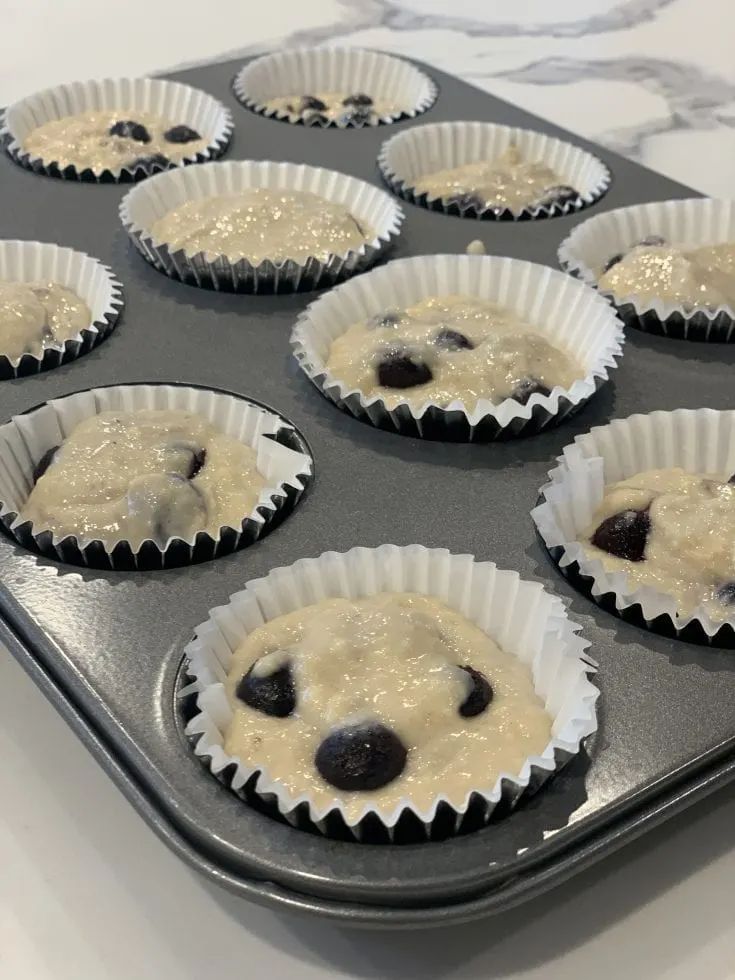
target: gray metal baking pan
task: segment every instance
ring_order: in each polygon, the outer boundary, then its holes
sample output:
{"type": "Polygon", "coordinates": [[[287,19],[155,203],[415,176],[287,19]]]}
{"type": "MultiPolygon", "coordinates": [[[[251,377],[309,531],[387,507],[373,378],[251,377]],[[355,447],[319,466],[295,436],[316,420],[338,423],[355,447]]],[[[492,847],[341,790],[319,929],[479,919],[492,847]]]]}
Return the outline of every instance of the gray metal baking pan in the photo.
{"type": "MultiPolygon", "coordinates": [[[[252,297],[199,290],[167,279],[136,254],[116,218],[123,187],[68,182],[34,175],[0,159],[2,236],[50,240],[84,250],[110,264],[125,286],[127,308],[113,336],[83,358],[46,374],[0,383],[0,420],[76,389],[129,381],[181,381],[227,389],[269,404],[296,424],[314,452],[316,477],[309,493],[292,515],[260,543],[204,565],[151,573],[96,572],[44,560],[0,537],[0,610],[6,642],[151,825],[180,855],[221,884],[258,901],[325,914],[354,924],[404,926],[454,921],[502,910],[553,885],[735,776],[735,653],[674,641],[613,617],[574,590],[547,557],[528,516],[555,458],[575,435],[614,416],[675,407],[730,407],[735,346],[693,344],[631,331],[620,370],[582,411],[559,427],[526,439],[491,445],[440,444],[383,432],[349,417],[320,396],[292,361],[288,344],[291,325],[312,294],[252,297]],[[494,561],[563,595],[600,665],[600,728],[582,755],[517,811],[463,837],[426,844],[375,846],[332,841],[287,826],[245,805],[213,779],[188,749],[177,695],[183,647],[209,610],[250,579],[300,557],[387,542],[441,546],[494,561]]],[[[379,183],[375,161],[381,141],[404,126],[448,119],[479,119],[535,127],[585,144],[611,167],[614,185],[598,205],[572,216],[526,223],[470,221],[406,205],[406,224],[393,256],[461,251],[478,236],[489,251],[556,265],[556,248],[575,223],[600,210],[654,199],[691,196],[693,191],[587,143],[429,67],[441,90],[436,105],[416,122],[350,131],[310,129],[265,119],[239,106],[229,87],[238,64],[231,61],[173,75],[210,92],[232,106],[237,127],[228,157],[281,159],[329,166],[379,183]]]]}

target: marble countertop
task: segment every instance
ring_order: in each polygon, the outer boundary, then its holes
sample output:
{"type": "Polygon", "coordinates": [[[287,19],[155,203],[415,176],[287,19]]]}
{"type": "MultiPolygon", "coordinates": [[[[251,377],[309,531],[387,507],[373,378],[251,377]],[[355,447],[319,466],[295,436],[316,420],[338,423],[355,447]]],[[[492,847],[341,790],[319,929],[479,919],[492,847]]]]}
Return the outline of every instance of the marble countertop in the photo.
{"type": "MultiPolygon", "coordinates": [[[[567,980],[629,976],[665,980],[735,978],[735,910],[733,906],[735,787],[730,787],[539,900],[499,918],[433,933],[375,934],[340,930],[316,921],[276,914],[230,898],[192,873],[155,838],[15,663],[0,649],[0,977],[4,980],[155,980],[223,975],[313,978],[537,978],[567,980]]],[[[136,74],[290,45],[331,41],[370,46],[419,58],[712,195],[731,196],[735,179],[735,7],[722,0],[456,0],[284,0],[272,4],[241,0],[221,0],[209,6],[187,0],[128,0],[119,9],[95,0],[7,0],[0,65],[0,105],[54,82],[105,75],[136,74]]]]}

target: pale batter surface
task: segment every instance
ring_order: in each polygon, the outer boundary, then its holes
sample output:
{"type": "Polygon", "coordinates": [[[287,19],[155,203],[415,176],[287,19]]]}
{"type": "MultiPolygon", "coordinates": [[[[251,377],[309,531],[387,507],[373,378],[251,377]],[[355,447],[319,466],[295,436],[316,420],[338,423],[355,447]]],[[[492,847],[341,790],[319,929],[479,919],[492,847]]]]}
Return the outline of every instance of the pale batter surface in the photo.
{"type": "Polygon", "coordinates": [[[46,347],[61,347],[65,342],[91,326],[92,314],[85,302],[71,290],[54,283],[25,283],[0,281],[0,352],[16,364],[25,353],[40,357],[46,347]]]}
{"type": "Polygon", "coordinates": [[[188,201],[169,212],[153,224],[151,231],[157,243],[167,243],[171,249],[183,249],[191,256],[203,251],[211,262],[219,255],[225,255],[232,263],[244,258],[255,265],[267,259],[275,261],[295,260],[303,262],[312,255],[325,262],[329,254],[343,255],[362,246],[373,237],[373,231],[341,205],[309,192],[253,188],[238,194],[219,195],[188,201]]]}
{"type": "Polygon", "coordinates": [[[332,342],[326,366],[334,377],[367,396],[379,395],[390,408],[404,401],[418,407],[429,401],[444,406],[459,400],[469,409],[483,398],[498,403],[512,396],[525,403],[534,391],[547,394],[557,385],[567,389],[586,373],[570,354],[550,344],[539,331],[504,308],[473,297],[449,295],[428,298],[404,310],[390,310],[355,324],[332,342]]]}
{"type": "Polygon", "coordinates": [[[238,528],[253,509],[266,482],[257,469],[255,450],[218,431],[209,422],[192,413],[175,410],[143,410],[128,412],[105,412],[82,421],[56,452],[46,472],[37,481],[20,515],[34,523],[34,532],[49,528],[59,536],[73,535],[86,540],[100,539],[109,548],[119,541],[127,541],[135,551],[148,538],[163,546],[174,536],[190,541],[199,531],[206,531],[216,538],[222,525],[238,528]]]}
{"type": "Polygon", "coordinates": [[[583,542],[587,554],[600,560],[608,572],[625,572],[633,589],[648,586],[675,598],[679,615],[688,615],[701,603],[713,619],[722,620],[735,613],[735,488],[726,475],[718,476],[693,474],[678,469],[644,471],[628,479],[606,487],[603,500],[584,536],[583,542]],[[604,519],[629,511],[647,512],[649,525],[642,560],[628,560],[593,545],[590,540],[604,519]]]}
{"type": "Polygon", "coordinates": [[[517,214],[525,208],[548,204],[557,199],[575,197],[576,191],[565,184],[560,176],[540,161],[525,160],[517,146],[511,143],[497,159],[470,163],[421,176],[414,184],[414,191],[418,194],[427,193],[430,199],[440,198],[451,200],[473,198],[484,207],[504,207],[517,214]]]}
{"type": "Polygon", "coordinates": [[[637,296],[646,301],[659,299],[689,307],[715,308],[722,305],[735,306],[735,243],[722,243],[694,248],[670,245],[637,245],[600,275],[598,284],[600,288],[610,291],[618,298],[637,296]]]}
{"type": "Polygon", "coordinates": [[[356,819],[367,801],[387,812],[403,799],[426,811],[439,793],[459,807],[472,789],[491,789],[501,772],[518,774],[527,757],[542,753],[551,738],[551,719],[534,690],[531,671],[515,657],[502,651],[483,631],[437,599],[412,594],[384,593],[358,600],[329,599],[275,619],[252,632],[236,651],[225,684],[234,714],[225,739],[225,751],[251,765],[262,765],[295,796],[305,791],[319,807],[339,799],[349,819],[356,819]],[[408,751],[404,770],[388,784],[376,790],[348,792],[328,784],[314,767],[315,754],[325,735],[355,721],[378,721],[396,733],[408,751]],[[289,717],[272,717],[239,701],[234,691],[246,671],[262,657],[261,675],[290,663],[296,696],[296,707],[289,717]],[[495,695],[483,713],[463,718],[458,711],[470,688],[469,675],[457,665],[469,665],[486,675],[495,695]]]}
{"type": "Polygon", "coordinates": [[[279,96],[266,100],[264,104],[268,110],[288,113],[289,121],[294,122],[301,120],[308,124],[322,123],[335,121],[344,125],[350,122],[375,123],[381,117],[398,115],[411,107],[403,106],[393,100],[379,97],[374,97],[362,92],[357,93],[328,91],[311,94],[279,96]]]}
{"type": "Polygon", "coordinates": [[[171,162],[178,163],[185,157],[193,157],[210,143],[207,134],[199,134],[190,129],[190,134],[184,133],[181,124],[137,109],[91,111],[50,121],[30,132],[23,141],[23,149],[47,163],[55,162],[62,168],[72,164],[79,170],[89,168],[97,174],[107,169],[114,173],[140,159],[160,154],[171,162]],[[173,141],[165,136],[173,130],[178,139],[192,134],[196,137],[183,142],[173,141]],[[110,130],[121,123],[123,135],[112,134],[110,130]],[[135,128],[125,123],[137,124],[140,128],[135,128]]]}

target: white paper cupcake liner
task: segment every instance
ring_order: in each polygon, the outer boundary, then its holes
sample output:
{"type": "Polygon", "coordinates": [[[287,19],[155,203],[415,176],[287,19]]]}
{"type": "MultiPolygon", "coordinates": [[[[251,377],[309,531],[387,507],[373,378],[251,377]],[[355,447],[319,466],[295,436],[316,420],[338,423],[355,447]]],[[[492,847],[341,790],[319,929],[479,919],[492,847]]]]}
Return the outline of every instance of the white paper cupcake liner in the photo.
{"type": "Polygon", "coordinates": [[[55,161],[42,159],[24,150],[23,142],[31,131],[52,120],[87,111],[111,109],[136,109],[153,113],[176,124],[184,124],[209,137],[209,142],[205,149],[184,158],[179,165],[170,160],[169,165],[173,167],[215,159],[223,154],[230,142],[233,126],[230,110],[209,94],[182,83],[148,78],[118,78],[75,82],[43,90],[16,102],[6,108],[0,119],[0,143],[4,143],[8,153],[18,164],[39,174],[71,180],[102,183],[138,180],[165,169],[161,162],[140,162],[132,169],[126,166],[119,171],[104,170],[98,173],[88,168],[80,171],[73,164],[63,168],[55,161]]]}
{"type": "Polygon", "coordinates": [[[166,568],[209,560],[227,554],[264,536],[291,512],[311,482],[314,462],[302,438],[288,422],[272,410],[245,398],[211,389],[177,384],[133,384],[90,389],[46,402],[0,426],[0,519],[8,532],[24,547],[51,559],[89,567],[116,570],[146,570],[166,568]],[[152,540],[144,541],[136,552],[123,540],[108,548],[103,542],[70,535],[61,537],[18,516],[33,486],[34,468],[47,451],[59,445],[82,420],[109,410],[132,411],[141,409],[167,409],[191,411],[206,419],[220,431],[252,447],[257,453],[257,468],[267,481],[255,508],[238,527],[222,527],[216,538],[204,531],[189,540],[171,538],[163,550],[152,540]]]}
{"type": "Polygon", "coordinates": [[[171,277],[196,286],[228,291],[280,293],[323,288],[367,268],[390,246],[399,232],[404,217],[401,208],[383,191],[363,181],[332,170],[299,164],[262,161],[239,161],[213,164],[163,174],[130,190],[121,201],[120,218],[138,250],[155,267],[171,277]],[[155,221],[185,201],[223,194],[236,194],[248,189],[261,187],[311,192],[331,202],[342,204],[360,221],[370,225],[376,236],[357,249],[341,254],[330,254],[325,261],[315,255],[304,260],[264,261],[255,265],[244,258],[232,263],[224,254],[211,258],[204,251],[192,255],[154,240],[150,229],[155,221]]]}
{"type": "Polygon", "coordinates": [[[396,260],[321,296],[300,315],[290,339],[298,362],[315,386],[341,409],[376,426],[406,435],[453,441],[485,441],[531,434],[562,420],[582,406],[607,379],[622,352],[623,328],[608,302],[582,284],[547,267],[515,259],[476,255],[432,255],[396,260]],[[387,309],[405,308],[431,295],[464,294],[500,304],[539,329],[549,341],[573,353],[585,368],[585,375],[566,390],[557,385],[549,395],[533,394],[525,405],[511,398],[495,404],[484,398],[471,408],[458,400],[443,407],[429,400],[417,408],[405,401],[390,409],[379,395],[367,396],[336,378],[326,368],[331,342],[356,322],[387,309]]]}
{"type": "Polygon", "coordinates": [[[25,353],[19,358],[11,358],[0,352],[0,380],[35,374],[71,361],[89,351],[108,336],[115,327],[123,307],[122,287],[109,268],[87,254],[54,244],[16,240],[0,240],[0,282],[30,282],[53,283],[69,288],[85,302],[91,311],[90,324],[70,339],[47,346],[39,355],[25,353]]]}
{"type": "Polygon", "coordinates": [[[356,48],[323,47],[293,49],[266,55],[248,63],[238,72],[233,81],[233,89],[238,99],[248,108],[263,115],[283,121],[303,124],[303,119],[293,119],[288,112],[268,109],[265,102],[274,97],[327,92],[365,93],[374,98],[385,97],[404,107],[401,111],[363,121],[338,122],[334,120],[313,123],[322,127],[360,128],[366,125],[388,124],[403,118],[412,118],[428,110],[436,100],[438,89],[432,79],[408,61],[380,52],[356,48]]]}
{"type": "Polygon", "coordinates": [[[254,795],[294,825],[317,830],[328,836],[346,836],[358,840],[403,840],[406,823],[419,838],[455,833],[485,825],[502,799],[505,808],[512,808],[526,795],[535,791],[581,749],[582,740],[597,730],[596,701],[600,693],[587,676],[595,667],[585,653],[588,643],[576,634],[581,628],[568,620],[563,603],[539,584],[521,580],[516,572],[499,570],[492,562],[479,562],[469,555],[454,555],[445,550],[385,545],[375,549],[357,548],[343,554],[331,552],[271,571],[267,577],[251,581],[225,605],[211,610],[208,620],[196,628],[194,640],[185,648],[191,684],[180,693],[184,696],[197,692],[197,712],[186,727],[196,753],[223,782],[246,799],[254,795]],[[338,799],[320,807],[305,793],[294,795],[270,776],[261,761],[234,758],[223,750],[223,737],[232,714],[223,685],[234,652],[246,636],[264,622],[327,597],[359,598],[384,591],[411,592],[435,596],[489,634],[506,653],[517,657],[531,669],[536,690],[553,720],[551,740],[541,755],[527,759],[519,772],[503,772],[493,785],[479,786],[468,792],[460,807],[450,804],[440,787],[429,809],[420,810],[407,798],[387,813],[368,800],[357,819],[349,819],[338,799]]]}
{"type": "MultiPolygon", "coordinates": [[[[558,255],[562,268],[597,289],[598,271],[613,256],[626,252],[637,243],[652,235],[660,236],[668,243],[692,247],[727,242],[735,243],[735,201],[697,198],[656,202],[622,208],[597,215],[576,226],[559,248],[558,255]]],[[[711,310],[701,308],[693,311],[682,305],[658,299],[650,300],[635,295],[616,297],[611,292],[600,290],[617,307],[626,325],[663,336],[698,341],[735,342],[735,309],[727,304],[711,310]]]]}
{"type": "Polygon", "coordinates": [[[536,131],[484,122],[454,121],[417,126],[399,133],[385,142],[380,151],[378,163],[383,178],[395,193],[414,204],[449,214],[472,218],[514,220],[546,218],[575,212],[597,201],[607,190],[611,181],[610,171],[599,158],[575,145],[536,131]],[[514,142],[525,160],[543,162],[559,175],[560,183],[574,188],[578,193],[574,198],[528,208],[515,212],[506,207],[491,206],[479,209],[470,205],[465,207],[415,190],[417,180],[433,172],[474,162],[497,159],[514,142]]]}
{"type": "Polygon", "coordinates": [[[590,430],[565,448],[556,468],[549,472],[550,482],[541,489],[541,503],[531,512],[538,531],[563,574],[604,608],[651,630],[688,641],[723,646],[735,646],[735,613],[725,621],[714,621],[702,607],[689,616],[679,616],[674,598],[650,587],[635,589],[624,572],[612,573],[606,571],[601,561],[588,555],[578,540],[590,524],[603,497],[605,486],[650,469],[678,467],[690,472],[722,474],[735,472],[735,411],[681,410],[670,412],[659,411],[646,415],[634,415],[590,430]]]}

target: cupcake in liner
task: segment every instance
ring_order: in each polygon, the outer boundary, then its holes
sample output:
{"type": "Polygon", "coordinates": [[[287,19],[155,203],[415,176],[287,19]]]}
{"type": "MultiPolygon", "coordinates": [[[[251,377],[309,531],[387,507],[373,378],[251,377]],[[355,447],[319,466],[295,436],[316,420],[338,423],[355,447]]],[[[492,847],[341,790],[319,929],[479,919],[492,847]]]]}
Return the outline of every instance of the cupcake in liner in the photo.
{"type": "Polygon", "coordinates": [[[380,52],[355,48],[322,47],[286,50],[263,56],[244,65],[233,80],[233,89],[238,99],[248,108],[263,115],[283,121],[325,127],[358,128],[368,125],[388,124],[404,118],[412,118],[428,110],[436,100],[438,89],[432,79],[408,61],[380,52]],[[369,112],[346,113],[341,117],[332,120],[316,112],[305,119],[302,115],[267,106],[268,101],[273,98],[314,94],[321,92],[337,92],[365,94],[376,100],[384,99],[398,108],[385,113],[369,112]]]}
{"type": "Polygon", "coordinates": [[[290,339],[298,362],[315,386],[339,407],[363,421],[401,434],[450,441],[484,441],[530,434],[557,423],[581,407],[607,379],[622,352],[623,328],[608,303],[583,285],[547,267],[515,259],[466,254],[425,256],[396,260],[321,296],[300,315],[290,339]],[[471,407],[456,400],[445,406],[427,401],[418,408],[406,401],[390,409],[380,395],[367,396],[333,376],[326,366],[332,342],[354,323],[388,309],[402,309],[429,296],[466,295],[496,303],[538,328],[549,342],[571,352],[584,367],[585,374],[567,389],[556,386],[549,395],[534,392],[525,404],[511,398],[496,404],[484,398],[471,407]]]}
{"type": "Polygon", "coordinates": [[[313,461],[305,442],[292,425],[274,411],[246,398],[212,389],[176,384],[132,384],[89,389],[48,401],[0,426],[0,520],[9,534],[22,546],[53,560],[108,570],[153,570],[191,564],[219,557],[258,540],[289,515],[308,487],[313,475],[313,461]],[[189,540],[170,538],[163,549],[153,540],[145,540],[135,552],[127,541],[119,541],[111,547],[101,541],[68,535],[62,536],[38,527],[18,516],[34,484],[34,469],[48,451],[61,444],[82,420],[109,410],[134,411],[142,409],[165,409],[190,411],[204,418],[219,430],[257,450],[257,468],[267,481],[256,506],[237,527],[222,526],[216,538],[202,531],[189,540]]]}
{"type": "Polygon", "coordinates": [[[514,220],[546,218],[573,213],[596,202],[607,190],[611,181],[610,171],[604,163],[592,154],[572,144],[543,133],[516,127],[483,122],[452,121],[418,126],[402,131],[386,141],[379,152],[378,164],[383,178],[395,193],[412,203],[448,214],[471,218],[514,220]],[[561,184],[577,192],[517,211],[501,206],[479,206],[470,199],[461,203],[440,197],[431,197],[425,192],[416,192],[415,185],[419,179],[438,171],[477,162],[497,160],[512,144],[517,146],[524,161],[544,163],[559,176],[561,184]]]}
{"type": "Polygon", "coordinates": [[[180,165],[199,163],[217,158],[225,152],[232,136],[233,124],[230,110],[209,94],[182,83],[149,78],[118,78],[76,82],[49,88],[17,101],[5,109],[0,120],[0,140],[13,160],[20,165],[37,173],[65,179],[102,183],[120,183],[138,180],[177,164],[156,154],[146,159],[145,144],[141,144],[141,159],[115,170],[107,169],[97,172],[89,168],[80,170],[74,165],[61,167],[57,161],[44,159],[33,155],[24,148],[24,141],[33,130],[48,122],[84,112],[121,109],[148,112],[177,125],[186,125],[208,140],[206,147],[182,158],[180,165]]]}
{"type": "Polygon", "coordinates": [[[85,302],[91,313],[90,324],[68,340],[49,343],[39,354],[26,353],[19,357],[11,357],[0,352],[0,380],[35,374],[71,361],[89,351],[108,336],[115,327],[123,307],[122,287],[109,268],[87,254],[54,244],[16,240],[0,241],[0,282],[53,283],[70,289],[85,302]]]}
{"type": "Polygon", "coordinates": [[[675,598],[651,587],[635,588],[624,572],[607,572],[600,560],[587,554],[579,540],[591,523],[603,497],[605,486],[650,469],[681,468],[691,473],[720,474],[735,472],[735,413],[709,409],[679,410],[668,412],[661,411],[619,419],[577,437],[558,459],[558,466],[549,473],[550,481],[540,491],[540,503],[531,513],[539,534],[563,574],[602,607],[629,621],[662,634],[691,642],[721,646],[735,646],[735,612],[724,621],[713,619],[701,605],[689,615],[679,615],[675,598]]]}
{"type": "MultiPolygon", "coordinates": [[[[601,271],[612,257],[621,255],[651,236],[657,236],[674,245],[693,247],[729,242],[735,243],[735,201],[697,198],[656,202],[620,208],[597,215],[576,226],[557,251],[561,267],[596,288],[601,271]]],[[[694,309],[662,299],[650,299],[637,296],[615,296],[612,292],[601,290],[616,306],[626,325],[653,333],[681,339],[700,341],[735,342],[735,308],[725,305],[712,309],[700,308],[694,309]]]]}
{"type": "Polygon", "coordinates": [[[587,677],[595,665],[584,653],[588,644],[577,634],[580,627],[568,620],[563,603],[537,583],[522,581],[516,572],[499,570],[492,562],[478,562],[470,555],[453,555],[448,550],[384,545],[376,549],[356,548],[344,554],[330,552],[272,571],[265,577],[250,582],[226,604],[211,610],[208,620],[196,628],[194,640],[186,647],[186,668],[192,683],[181,691],[183,698],[196,693],[196,712],[185,728],[197,754],[216,777],[241,796],[298,827],[318,831],[327,836],[373,842],[403,842],[453,834],[486,825],[501,800],[505,811],[538,788],[580,750],[583,739],[597,730],[596,701],[600,693],[587,677]],[[234,651],[248,634],[265,622],[328,597],[360,598],[383,592],[412,592],[436,597],[493,637],[503,651],[520,659],[532,672],[534,686],[552,720],[552,738],[541,755],[528,758],[519,772],[503,772],[493,785],[473,787],[459,806],[451,804],[440,788],[428,809],[419,809],[406,797],[388,813],[367,798],[363,809],[349,817],[338,798],[319,806],[305,792],[295,796],[268,774],[267,766],[257,759],[237,759],[224,752],[223,737],[232,713],[223,685],[234,651]]]}
{"type": "Polygon", "coordinates": [[[367,268],[390,246],[399,232],[404,217],[401,209],[385,192],[359,179],[327,169],[299,164],[262,161],[239,161],[213,164],[163,174],[130,190],[121,201],[120,218],[138,250],[156,268],[171,277],[196,286],[226,291],[280,293],[323,288],[367,268]],[[344,254],[330,253],[326,259],[312,255],[304,261],[289,259],[275,261],[270,259],[254,264],[244,258],[234,262],[224,255],[215,255],[201,251],[193,255],[154,239],[151,228],[155,221],[186,201],[224,194],[236,194],[255,188],[310,192],[347,208],[351,214],[374,231],[374,237],[359,247],[344,254]]]}

